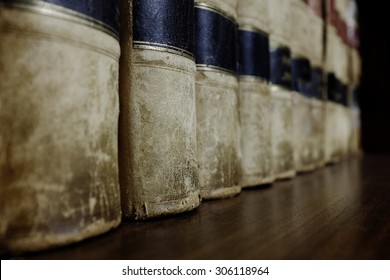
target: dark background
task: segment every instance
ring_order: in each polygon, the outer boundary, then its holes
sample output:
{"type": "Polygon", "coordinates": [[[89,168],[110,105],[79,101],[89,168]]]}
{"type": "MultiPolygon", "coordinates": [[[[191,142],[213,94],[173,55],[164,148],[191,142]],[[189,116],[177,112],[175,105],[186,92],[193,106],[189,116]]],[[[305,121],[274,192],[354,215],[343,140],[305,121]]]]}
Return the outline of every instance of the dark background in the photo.
{"type": "Polygon", "coordinates": [[[387,10],[377,2],[358,0],[359,15],[360,51],[362,59],[362,67],[361,88],[359,96],[362,115],[362,145],[365,153],[376,154],[390,154],[390,109],[389,105],[390,99],[389,85],[390,81],[390,71],[388,71],[390,64],[390,55],[389,30],[390,16],[387,10]]]}

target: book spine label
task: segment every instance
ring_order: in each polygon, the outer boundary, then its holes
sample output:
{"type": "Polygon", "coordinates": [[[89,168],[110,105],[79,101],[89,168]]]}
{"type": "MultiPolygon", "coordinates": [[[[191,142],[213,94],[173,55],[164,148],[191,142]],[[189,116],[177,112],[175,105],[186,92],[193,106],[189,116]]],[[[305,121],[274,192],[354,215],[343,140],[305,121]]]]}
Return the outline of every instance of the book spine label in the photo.
{"type": "Polygon", "coordinates": [[[253,29],[248,27],[244,27],[239,29],[239,76],[247,76],[256,77],[261,79],[265,81],[269,81],[270,72],[269,65],[269,41],[268,34],[253,29]]]}
{"type": "Polygon", "coordinates": [[[90,0],[81,0],[77,1],[71,0],[1,0],[0,5],[28,10],[44,14],[50,14],[54,16],[60,17],[86,24],[95,28],[95,29],[99,29],[113,36],[118,39],[119,33],[119,0],[96,0],[92,5],[90,0]]]}
{"type": "Polygon", "coordinates": [[[164,51],[191,58],[193,58],[194,29],[193,14],[194,1],[163,0],[157,1],[148,0],[144,1],[134,1],[133,6],[133,44],[134,48],[138,48],[164,51]]]}
{"type": "Polygon", "coordinates": [[[347,104],[348,86],[341,82],[334,73],[328,73],[327,80],[327,92],[328,100],[341,105],[346,106],[347,106],[347,104]]]}
{"type": "Polygon", "coordinates": [[[289,48],[285,46],[279,46],[281,47],[271,48],[270,55],[270,81],[272,84],[284,87],[285,89],[292,90],[291,64],[291,53],[289,48]]]}
{"type": "MultiPolygon", "coordinates": [[[[238,111],[238,105],[237,54],[237,25],[235,16],[228,9],[224,9],[224,1],[203,1],[195,4],[195,52],[197,71],[196,83],[197,113],[197,135],[201,196],[206,199],[227,197],[237,194],[240,190],[239,182],[240,178],[240,131],[238,111]]],[[[234,7],[233,12],[237,4],[235,0],[234,7]]]]}
{"type": "Polygon", "coordinates": [[[322,100],[323,98],[324,86],[323,75],[324,75],[323,71],[321,67],[312,67],[311,74],[311,96],[319,100],[322,100]]]}
{"type": "MultiPolygon", "coordinates": [[[[119,23],[109,20],[105,21],[97,15],[106,13],[103,7],[89,1],[9,1],[0,1],[0,102],[2,106],[0,116],[0,150],[5,151],[0,158],[0,185],[7,200],[0,217],[8,220],[6,247],[12,251],[31,251],[71,243],[106,231],[120,223],[120,207],[118,173],[117,125],[119,108],[118,103],[118,64],[120,52],[119,43],[113,31],[119,23]],[[92,10],[97,12],[89,14],[79,8],[82,2],[92,10]],[[104,23],[112,28],[102,27],[104,23]]],[[[117,2],[113,1],[107,9],[118,11],[117,2]]]]}
{"type": "MultiPolygon", "coordinates": [[[[126,219],[144,219],[191,210],[199,205],[198,171],[196,153],[195,71],[195,63],[193,57],[194,2],[190,0],[181,1],[177,0],[156,1],[152,0],[138,0],[133,2],[132,12],[133,16],[133,24],[132,28],[133,38],[132,47],[125,44],[122,51],[127,53],[126,57],[132,60],[130,67],[123,67],[123,79],[132,79],[126,82],[131,86],[121,88],[121,99],[127,104],[122,117],[128,121],[128,126],[121,126],[122,142],[127,143],[122,156],[127,158],[128,162],[122,169],[125,176],[122,186],[122,210],[126,219]]],[[[132,26],[124,26],[125,30],[132,26]]],[[[130,63],[125,61],[125,65],[130,63]]]]}
{"type": "Polygon", "coordinates": [[[213,69],[223,71],[235,75],[237,72],[237,24],[234,18],[213,6],[204,4],[195,4],[195,28],[196,32],[195,49],[195,53],[197,69],[213,69]]]}
{"type": "Polygon", "coordinates": [[[308,97],[311,97],[312,93],[311,86],[311,79],[312,71],[311,67],[310,62],[308,59],[300,57],[301,58],[294,58],[293,57],[291,66],[292,78],[292,89],[295,91],[308,97]]]}

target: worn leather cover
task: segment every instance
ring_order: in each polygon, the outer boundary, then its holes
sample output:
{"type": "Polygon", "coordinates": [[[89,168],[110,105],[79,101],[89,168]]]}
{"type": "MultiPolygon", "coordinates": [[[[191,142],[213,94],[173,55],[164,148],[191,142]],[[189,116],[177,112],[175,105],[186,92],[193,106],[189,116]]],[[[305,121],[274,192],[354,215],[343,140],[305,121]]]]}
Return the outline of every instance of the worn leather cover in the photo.
{"type": "MultiPolygon", "coordinates": [[[[114,21],[103,22],[101,18],[79,9],[81,2],[86,7],[88,1],[82,1],[74,5],[76,1],[55,1],[55,5],[44,1],[0,1],[0,175],[1,202],[0,213],[1,226],[6,250],[17,252],[38,250],[63,245],[100,234],[118,225],[121,220],[118,175],[117,123],[118,119],[118,64],[120,51],[115,32],[115,14],[109,11],[118,11],[117,2],[110,2],[111,10],[103,12],[114,21]],[[111,29],[105,26],[112,23],[111,29]],[[60,5],[67,3],[66,8],[60,5]]],[[[96,6],[95,12],[104,7],[96,6]]]]}
{"type": "Polygon", "coordinates": [[[272,143],[272,154],[273,170],[275,179],[281,179],[290,178],[295,175],[294,150],[293,117],[291,81],[291,55],[290,50],[288,47],[281,45],[272,46],[272,42],[271,40],[270,65],[270,77],[271,85],[270,87],[272,110],[271,143],[272,143]]]}
{"type": "Polygon", "coordinates": [[[241,186],[248,187],[273,182],[272,154],[271,139],[271,116],[272,112],[271,101],[269,90],[269,51],[268,20],[268,1],[246,0],[244,1],[239,1],[238,9],[239,35],[239,104],[241,128],[241,148],[242,152],[241,165],[242,174],[241,179],[241,186]]]}
{"type": "Polygon", "coordinates": [[[192,210],[199,205],[198,163],[196,155],[195,70],[195,64],[192,52],[193,48],[193,21],[194,1],[147,1],[133,1],[133,8],[130,1],[126,1],[122,18],[122,49],[120,87],[121,104],[120,131],[121,197],[123,214],[126,219],[144,219],[192,210]]]}
{"type": "Polygon", "coordinates": [[[238,194],[241,189],[239,182],[240,178],[240,130],[238,110],[237,50],[237,34],[236,11],[237,1],[195,1],[195,52],[197,69],[196,80],[197,139],[200,190],[203,199],[213,199],[229,197],[238,194]]]}
{"type": "Polygon", "coordinates": [[[306,3],[300,0],[294,0],[290,2],[291,12],[291,18],[290,22],[292,26],[291,39],[292,62],[291,60],[292,71],[293,107],[294,152],[295,168],[297,172],[305,172],[313,170],[315,167],[313,156],[314,144],[314,124],[311,116],[312,104],[312,68],[310,50],[307,46],[309,46],[313,38],[309,37],[311,24],[310,18],[309,9],[306,3]]]}
{"type": "Polygon", "coordinates": [[[352,130],[350,147],[352,155],[359,155],[362,153],[361,148],[361,127],[359,99],[358,98],[360,82],[361,68],[361,63],[359,53],[356,48],[351,48],[352,77],[352,89],[351,106],[350,111],[351,109],[351,128],[352,130]]]}

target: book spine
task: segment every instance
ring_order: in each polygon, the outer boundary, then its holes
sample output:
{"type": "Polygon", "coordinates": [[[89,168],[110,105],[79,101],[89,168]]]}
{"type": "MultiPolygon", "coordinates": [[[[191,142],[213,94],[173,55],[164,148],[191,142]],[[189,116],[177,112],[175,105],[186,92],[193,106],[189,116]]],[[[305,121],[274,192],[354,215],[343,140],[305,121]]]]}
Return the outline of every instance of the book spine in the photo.
{"type": "Polygon", "coordinates": [[[275,179],[291,178],[295,175],[294,156],[293,125],[292,96],[291,63],[291,52],[289,44],[290,22],[285,20],[290,18],[289,0],[274,0],[269,2],[269,8],[270,46],[270,87],[272,110],[272,125],[271,132],[272,154],[273,170],[275,179]]]}
{"type": "Polygon", "coordinates": [[[340,126],[338,125],[337,114],[337,103],[341,102],[342,98],[339,92],[340,85],[338,77],[336,75],[336,65],[338,49],[337,34],[337,29],[336,29],[338,14],[335,5],[335,0],[326,0],[327,17],[326,20],[326,46],[325,53],[326,81],[326,90],[325,119],[325,139],[324,143],[325,161],[327,163],[334,163],[340,160],[339,155],[339,143],[337,140],[337,136],[340,131],[340,126]]]}
{"type": "Polygon", "coordinates": [[[358,156],[362,153],[360,145],[360,133],[361,133],[359,98],[359,89],[361,70],[361,63],[358,48],[359,41],[358,38],[357,15],[357,6],[356,1],[352,0],[348,2],[347,13],[347,38],[349,49],[349,83],[350,90],[349,95],[349,105],[351,124],[350,147],[350,153],[354,156],[358,156]]]}
{"type": "Polygon", "coordinates": [[[348,152],[348,140],[350,133],[350,122],[348,116],[348,111],[347,107],[348,99],[348,86],[347,88],[348,78],[347,70],[348,60],[347,49],[344,42],[345,32],[345,23],[344,19],[345,13],[344,5],[345,1],[334,1],[333,10],[330,11],[333,21],[331,22],[334,26],[335,33],[333,33],[333,49],[331,54],[333,62],[333,72],[328,71],[328,98],[331,102],[329,105],[330,109],[329,114],[330,114],[331,122],[329,125],[329,131],[331,142],[330,162],[338,162],[347,156],[348,152]]]}
{"type": "Polygon", "coordinates": [[[323,0],[309,0],[308,5],[310,11],[308,15],[310,21],[308,34],[309,38],[307,42],[307,49],[312,66],[311,81],[311,97],[312,95],[310,119],[312,119],[313,139],[313,148],[312,153],[313,163],[315,167],[321,167],[325,165],[324,154],[324,123],[325,115],[324,90],[324,54],[323,56],[324,48],[324,10],[323,6],[324,2],[323,0]]]}
{"type": "Polygon", "coordinates": [[[313,121],[310,115],[311,111],[311,101],[312,97],[311,84],[311,80],[312,70],[310,58],[309,39],[308,35],[310,31],[310,26],[308,10],[306,3],[300,0],[294,0],[290,2],[291,12],[291,23],[292,27],[291,38],[291,44],[292,58],[291,63],[293,98],[293,120],[294,142],[294,154],[295,168],[297,172],[306,172],[314,169],[313,156],[313,121]]]}
{"type": "Polygon", "coordinates": [[[117,157],[118,85],[118,72],[120,49],[118,39],[118,1],[68,1],[64,0],[42,1],[1,1],[0,3],[0,107],[0,186],[3,199],[0,216],[0,220],[6,220],[5,243],[6,249],[14,252],[38,250],[66,244],[103,233],[121,223],[117,157]]]}
{"type": "Polygon", "coordinates": [[[269,183],[273,181],[271,137],[271,117],[272,109],[268,83],[269,79],[269,47],[268,24],[267,20],[268,16],[268,1],[260,0],[246,0],[238,2],[239,42],[239,107],[241,127],[241,149],[242,153],[241,166],[241,186],[246,187],[269,183]]]}
{"type": "Polygon", "coordinates": [[[340,38],[342,54],[343,57],[341,66],[341,70],[340,79],[342,82],[342,92],[344,101],[341,109],[342,117],[346,127],[346,132],[341,139],[342,152],[341,159],[347,158],[350,154],[350,140],[352,132],[352,125],[351,121],[349,104],[350,104],[350,89],[349,64],[349,50],[347,34],[347,22],[348,6],[349,0],[341,0],[342,5],[340,9],[339,38],[340,38]]]}
{"type": "Polygon", "coordinates": [[[121,157],[125,157],[121,162],[121,194],[123,216],[127,219],[144,219],[192,210],[199,205],[198,164],[196,154],[195,69],[193,52],[194,2],[190,0],[181,1],[164,0],[160,1],[146,0],[134,0],[132,4],[132,27],[130,21],[131,13],[127,11],[122,22],[128,22],[124,27],[123,33],[132,31],[132,45],[130,38],[124,39],[122,51],[126,54],[121,62],[123,74],[121,78],[121,99],[127,104],[123,105],[125,110],[121,117],[121,157]]]}
{"type": "Polygon", "coordinates": [[[360,87],[361,65],[361,60],[358,49],[356,35],[357,37],[357,32],[355,31],[353,40],[355,40],[351,49],[351,65],[352,71],[351,94],[351,116],[352,114],[351,120],[352,132],[351,139],[351,151],[352,155],[358,156],[362,154],[361,145],[361,122],[360,117],[361,114],[359,102],[360,87]]]}
{"type": "Polygon", "coordinates": [[[240,131],[238,111],[237,49],[237,18],[236,11],[237,1],[195,1],[195,53],[197,70],[196,79],[197,132],[200,189],[202,198],[209,199],[223,198],[238,194],[241,190],[239,182],[240,178],[240,131]]]}

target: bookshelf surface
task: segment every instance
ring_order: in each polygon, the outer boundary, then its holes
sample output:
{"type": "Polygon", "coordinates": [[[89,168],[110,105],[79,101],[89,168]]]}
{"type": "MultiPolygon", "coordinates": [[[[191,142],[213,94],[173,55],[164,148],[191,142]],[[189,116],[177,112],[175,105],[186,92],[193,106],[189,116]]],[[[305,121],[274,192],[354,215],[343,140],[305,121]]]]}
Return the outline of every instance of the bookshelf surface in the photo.
{"type": "Polygon", "coordinates": [[[125,222],[118,228],[104,235],[62,248],[43,252],[18,256],[6,256],[6,258],[39,259],[390,259],[390,171],[390,156],[365,156],[360,159],[351,159],[333,166],[328,166],[311,173],[301,175],[292,180],[281,181],[268,186],[246,190],[236,197],[224,200],[204,202],[197,210],[176,216],[142,222],[125,222]]]}

